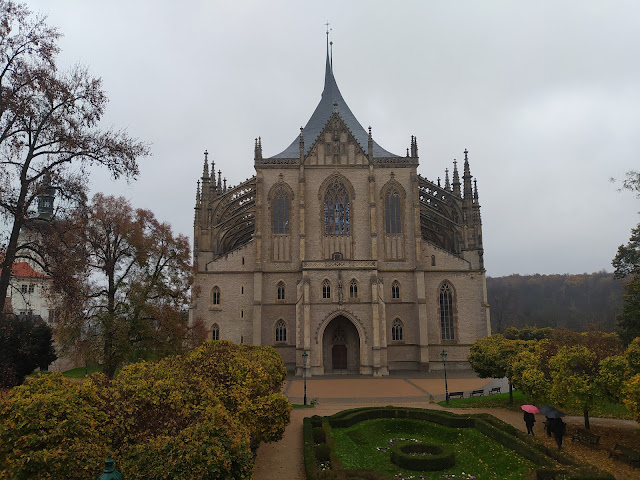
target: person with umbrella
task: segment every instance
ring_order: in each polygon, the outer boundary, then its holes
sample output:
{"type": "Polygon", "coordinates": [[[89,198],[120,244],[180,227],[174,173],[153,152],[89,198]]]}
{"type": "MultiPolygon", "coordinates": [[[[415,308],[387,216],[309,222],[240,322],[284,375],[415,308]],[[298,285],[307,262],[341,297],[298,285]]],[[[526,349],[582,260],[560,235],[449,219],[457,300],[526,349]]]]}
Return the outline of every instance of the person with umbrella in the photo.
{"type": "Polygon", "coordinates": [[[522,405],[521,408],[524,412],[523,418],[527,428],[527,433],[535,436],[533,431],[533,427],[536,421],[534,414],[539,412],[538,408],[532,405],[522,405]]]}
{"type": "Polygon", "coordinates": [[[541,405],[539,408],[539,413],[545,415],[546,419],[544,423],[545,429],[546,432],[548,437],[552,436],[551,428],[553,421],[554,420],[547,415],[550,414],[550,413],[556,411],[553,407],[546,405],[541,405]]]}
{"type": "Polygon", "coordinates": [[[556,410],[548,413],[546,417],[550,419],[551,423],[549,428],[557,444],[559,449],[562,449],[562,442],[566,429],[566,424],[562,421],[561,417],[566,416],[563,412],[556,410]]]}

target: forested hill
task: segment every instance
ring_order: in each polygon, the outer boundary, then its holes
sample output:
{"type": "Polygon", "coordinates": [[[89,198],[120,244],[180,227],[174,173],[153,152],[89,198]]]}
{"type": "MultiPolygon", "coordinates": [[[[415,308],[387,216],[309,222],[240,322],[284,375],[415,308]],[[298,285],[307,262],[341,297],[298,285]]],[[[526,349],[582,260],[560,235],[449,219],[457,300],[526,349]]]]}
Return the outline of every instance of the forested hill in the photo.
{"type": "Polygon", "coordinates": [[[492,333],[502,333],[508,326],[522,327],[527,325],[541,327],[562,327],[578,331],[588,330],[594,327],[606,331],[614,331],[616,326],[616,315],[621,310],[623,290],[621,281],[614,278],[613,273],[600,272],[591,274],[567,275],[537,275],[528,276],[514,275],[503,277],[487,277],[487,290],[491,313],[492,333]]]}

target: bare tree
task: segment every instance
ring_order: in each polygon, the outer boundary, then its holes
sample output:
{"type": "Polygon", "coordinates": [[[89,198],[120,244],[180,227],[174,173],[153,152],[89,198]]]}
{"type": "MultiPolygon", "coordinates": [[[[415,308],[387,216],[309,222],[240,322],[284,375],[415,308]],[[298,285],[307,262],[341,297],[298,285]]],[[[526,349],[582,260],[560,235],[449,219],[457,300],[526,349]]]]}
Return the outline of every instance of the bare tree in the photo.
{"type": "Polygon", "coordinates": [[[0,0],[0,102],[0,222],[8,225],[8,234],[0,246],[0,313],[3,309],[10,280],[12,265],[16,259],[29,258],[38,263],[43,263],[33,243],[18,241],[21,228],[34,226],[35,201],[53,185],[56,190],[56,198],[70,206],[81,204],[86,200],[87,166],[101,165],[107,168],[115,179],[119,177],[135,178],[138,173],[137,157],[148,155],[148,146],[131,138],[124,131],[100,130],[98,125],[107,103],[100,79],[91,76],[85,68],[77,66],[66,72],[59,72],[56,65],[60,33],[54,28],[47,25],[43,16],[33,15],[26,6],[7,0],[0,0]]]}

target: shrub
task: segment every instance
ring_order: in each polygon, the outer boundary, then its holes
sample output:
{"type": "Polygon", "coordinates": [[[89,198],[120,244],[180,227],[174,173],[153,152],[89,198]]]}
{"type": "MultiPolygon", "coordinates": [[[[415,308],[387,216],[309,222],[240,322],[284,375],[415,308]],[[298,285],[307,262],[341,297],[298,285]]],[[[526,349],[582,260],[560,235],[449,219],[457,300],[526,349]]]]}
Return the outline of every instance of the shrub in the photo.
{"type": "Polygon", "coordinates": [[[331,451],[330,446],[325,443],[323,443],[316,446],[315,449],[316,458],[318,463],[321,462],[329,461],[331,457],[331,451]]]}
{"type": "Polygon", "coordinates": [[[157,363],[138,363],[125,368],[111,381],[103,374],[95,374],[82,384],[74,384],[57,374],[40,377],[0,398],[0,478],[14,480],[49,478],[82,479],[95,477],[100,471],[108,452],[112,452],[119,468],[128,480],[155,478],[185,478],[200,480],[251,478],[253,461],[250,441],[274,441],[281,438],[290,415],[290,404],[279,391],[284,375],[282,360],[268,347],[239,347],[227,342],[210,342],[182,357],[166,358],[157,363]]]}
{"type": "Polygon", "coordinates": [[[42,319],[30,315],[20,317],[9,314],[0,314],[0,388],[9,388],[23,383],[25,376],[32,372],[38,367],[46,369],[50,363],[56,360],[57,356],[53,347],[52,330],[42,319]]]}
{"type": "Polygon", "coordinates": [[[313,431],[313,441],[316,445],[317,444],[325,443],[325,433],[323,428],[321,427],[314,427],[312,433],[313,431]]]}
{"type": "Polygon", "coordinates": [[[306,477],[307,480],[315,480],[317,477],[317,464],[318,462],[315,455],[312,428],[312,420],[309,418],[303,418],[303,445],[304,465],[306,477]]]}
{"type": "Polygon", "coordinates": [[[452,447],[448,446],[417,443],[406,441],[401,441],[394,444],[391,451],[391,462],[400,467],[416,471],[437,471],[449,468],[455,465],[455,455],[452,447]]]}
{"type": "Polygon", "coordinates": [[[101,407],[101,402],[92,384],[75,384],[63,378],[59,372],[46,375],[39,375],[24,385],[13,389],[0,400],[0,478],[11,480],[52,479],[86,480],[99,474],[107,456],[109,432],[107,417],[101,407]]]}

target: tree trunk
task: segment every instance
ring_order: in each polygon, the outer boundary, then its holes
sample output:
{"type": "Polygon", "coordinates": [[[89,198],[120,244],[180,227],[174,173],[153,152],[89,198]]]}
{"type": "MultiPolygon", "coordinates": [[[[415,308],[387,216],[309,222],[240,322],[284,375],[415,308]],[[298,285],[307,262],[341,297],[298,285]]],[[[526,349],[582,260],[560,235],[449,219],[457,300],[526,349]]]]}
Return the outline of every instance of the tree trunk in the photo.
{"type": "Polygon", "coordinates": [[[514,403],[513,398],[513,386],[511,382],[509,380],[509,404],[513,404],[514,403]]]}
{"type": "Polygon", "coordinates": [[[583,411],[584,417],[584,419],[585,429],[589,430],[590,429],[589,418],[589,414],[588,407],[585,406],[583,411]]]}
{"type": "MultiPolygon", "coordinates": [[[[11,272],[15,257],[18,250],[18,238],[24,222],[21,213],[17,213],[14,219],[12,230],[7,248],[4,254],[5,256],[3,260],[0,264],[1,269],[0,276],[0,315],[4,310],[7,294],[11,278],[11,272]]],[[[22,208],[21,203],[18,208],[22,208]]]]}

